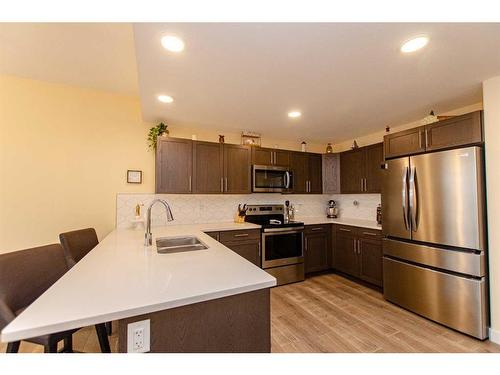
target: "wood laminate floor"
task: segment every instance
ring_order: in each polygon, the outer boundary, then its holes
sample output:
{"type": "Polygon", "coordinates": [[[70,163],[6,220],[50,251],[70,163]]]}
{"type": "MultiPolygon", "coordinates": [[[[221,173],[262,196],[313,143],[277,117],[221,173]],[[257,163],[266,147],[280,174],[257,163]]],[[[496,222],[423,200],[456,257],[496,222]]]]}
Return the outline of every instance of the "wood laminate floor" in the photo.
{"type": "MultiPolygon", "coordinates": [[[[480,341],[454,331],[402,309],[384,300],[381,293],[356,283],[336,274],[327,274],[308,278],[303,282],[278,287],[271,289],[272,352],[462,352],[500,352],[500,346],[488,341],[480,341]]],[[[99,346],[94,327],[87,327],[74,334],[74,350],[84,352],[99,352],[99,346]]],[[[20,352],[44,352],[41,346],[22,342],[20,352]]],[[[111,350],[116,352],[118,338],[115,329],[110,339],[111,350]]],[[[5,352],[6,344],[0,344],[0,351],[5,352]]]]}

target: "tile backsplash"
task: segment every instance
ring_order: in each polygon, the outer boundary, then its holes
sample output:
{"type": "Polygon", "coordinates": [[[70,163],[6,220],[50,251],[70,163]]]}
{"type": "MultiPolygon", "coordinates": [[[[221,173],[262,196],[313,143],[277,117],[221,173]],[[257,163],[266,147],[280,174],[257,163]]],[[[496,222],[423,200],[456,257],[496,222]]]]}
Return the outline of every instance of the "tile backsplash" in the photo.
{"type": "Polygon", "coordinates": [[[164,208],[160,205],[155,205],[152,211],[152,225],[162,225],[223,222],[232,221],[239,203],[256,204],[283,204],[288,199],[297,209],[296,218],[320,216],[324,216],[328,200],[333,199],[338,203],[340,217],[376,220],[376,208],[380,201],[380,194],[365,194],[347,195],[343,194],[331,195],[292,195],[270,194],[228,195],[164,194],[150,194],[118,193],[116,207],[116,227],[121,228],[127,228],[132,226],[132,222],[135,216],[135,208],[137,204],[141,205],[141,214],[145,214],[146,208],[154,198],[163,198],[170,204],[175,221],[167,223],[164,208]],[[355,206],[354,201],[358,202],[355,206]]]}

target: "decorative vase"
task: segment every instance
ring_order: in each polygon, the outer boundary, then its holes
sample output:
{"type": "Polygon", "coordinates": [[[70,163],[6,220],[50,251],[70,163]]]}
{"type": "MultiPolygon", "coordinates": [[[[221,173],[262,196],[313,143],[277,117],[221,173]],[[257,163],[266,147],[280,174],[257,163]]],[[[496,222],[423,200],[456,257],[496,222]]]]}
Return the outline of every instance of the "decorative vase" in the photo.
{"type": "Polygon", "coordinates": [[[333,148],[331,144],[332,143],[328,143],[326,149],[326,153],[333,153],[333,148]]]}

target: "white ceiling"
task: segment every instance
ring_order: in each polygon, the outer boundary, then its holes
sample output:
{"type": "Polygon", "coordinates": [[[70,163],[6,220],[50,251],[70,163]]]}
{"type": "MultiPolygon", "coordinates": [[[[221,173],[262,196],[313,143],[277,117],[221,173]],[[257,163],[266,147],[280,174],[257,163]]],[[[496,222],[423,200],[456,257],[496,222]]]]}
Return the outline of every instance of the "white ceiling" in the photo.
{"type": "Polygon", "coordinates": [[[291,23],[271,24],[174,23],[170,24],[134,24],[134,30],[143,116],[146,121],[166,120],[170,124],[184,124],[231,131],[252,130],[274,137],[315,141],[341,141],[383,129],[387,125],[397,125],[423,118],[431,108],[438,113],[481,101],[481,81],[500,74],[500,24],[325,24],[291,23]],[[422,33],[431,37],[427,48],[405,56],[398,50],[405,40],[422,33]],[[170,53],[161,47],[160,36],[171,33],[182,38],[187,46],[181,54],[170,53]],[[160,93],[171,95],[176,101],[171,104],[160,104],[155,97],[160,93]],[[285,115],[291,109],[300,109],[304,115],[298,120],[291,120],[285,115]]]}
{"type": "Polygon", "coordinates": [[[0,73],[53,82],[113,91],[130,95],[138,95],[137,72],[133,38],[133,29],[131,24],[106,23],[55,23],[51,24],[35,23],[0,23],[0,73]]]}
{"type": "Polygon", "coordinates": [[[112,91],[140,96],[144,120],[152,122],[165,119],[171,125],[185,125],[231,131],[250,130],[260,132],[265,136],[294,140],[329,141],[338,142],[422,118],[432,108],[438,113],[481,101],[481,81],[500,74],[500,24],[411,24],[255,23],[206,23],[134,24],[104,23],[66,24],[2,23],[0,27],[0,73],[112,91]],[[403,54],[398,50],[403,41],[423,33],[431,37],[427,47],[410,55],[403,54]],[[169,53],[161,47],[160,38],[166,34],[176,34],[186,42],[186,49],[180,54],[169,53]],[[176,100],[171,104],[160,104],[155,97],[160,93],[171,95],[176,100]],[[301,119],[291,120],[285,114],[292,109],[302,110],[301,119]]]}

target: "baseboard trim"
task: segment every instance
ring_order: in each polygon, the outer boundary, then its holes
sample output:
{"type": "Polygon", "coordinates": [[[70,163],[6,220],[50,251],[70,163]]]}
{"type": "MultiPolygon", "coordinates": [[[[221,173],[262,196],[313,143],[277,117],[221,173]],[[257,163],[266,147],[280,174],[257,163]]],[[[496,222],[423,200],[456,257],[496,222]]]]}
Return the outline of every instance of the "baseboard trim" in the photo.
{"type": "Polygon", "coordinates": [[[489,328],[489,337],[490,341],[495,343],[500,344],[500,331],[489,328]]]}

